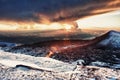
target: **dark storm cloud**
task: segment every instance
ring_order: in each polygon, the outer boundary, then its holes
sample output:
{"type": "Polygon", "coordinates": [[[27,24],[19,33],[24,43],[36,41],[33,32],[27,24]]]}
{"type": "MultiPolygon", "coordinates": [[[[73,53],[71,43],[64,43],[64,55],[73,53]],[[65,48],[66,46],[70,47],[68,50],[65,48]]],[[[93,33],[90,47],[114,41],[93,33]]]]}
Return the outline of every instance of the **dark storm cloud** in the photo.
{"type": "Polygon", "coordinates": [[[87,16],[97,14],[106,12],[118,9],[119,7],[120,9],[120,1],[118,0],[0,0],[0,20],[5,20],[22,21],[29,21],[40,22],[45,18],[51,21],[58,21],[65,20],[76,19],[87,16]],[[95,11],[97,10],[102,10],[100,11],[95,11]]]}

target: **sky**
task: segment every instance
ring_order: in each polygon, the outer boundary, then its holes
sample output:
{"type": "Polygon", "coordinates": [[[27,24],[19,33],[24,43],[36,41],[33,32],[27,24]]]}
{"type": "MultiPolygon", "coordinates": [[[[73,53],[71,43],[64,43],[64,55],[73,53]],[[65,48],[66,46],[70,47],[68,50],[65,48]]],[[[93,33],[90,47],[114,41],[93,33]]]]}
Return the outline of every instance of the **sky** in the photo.
{"type": "Polygon", "coordinates": [[[116,10],[118,11],[115,11],[103,14],[97,15],[82,19],[78,20],[77,21],[77,22],[79,26],[79,28],[84,29],[120,29],[120,10],[116,10]]]}
{"type": "Polygon", "coordinates": [[[42,30],[49,29],[59,29],[64,28],[64,24],[69,24],[70,22],[77,21],[81,29],[82,28],[98,27],[102,28],[108,26],[106,27],[116,26],[118,27],[119,26],[119,22],[118,21],[120,18],[119,13],[120,7],[120,1],[118,0],[0,0],[0,29],[11,29],[9,30],[15,29],[19,27],[20,28],[26,26],[30,28],[36,27],[42,30]],[[109,11],[111,15],[107,16],[101,14],[104,14],[109,13],[109,11]],[[101,22],[102,24],[99,25],[100,21],[101,22]],[[98,17],[93,18],[95,17],[93,16],[98,16],[98,17]],[[62,23],[62,25],[60,24],[58,23],[62,23]],[[102,15],[103,16],[100,16],[98,15],[102,15]],[[93,23],[93,22],[96,22],[97,23],[93,23]],[[102,23],[101,21],[99,20],[102,20],[102,23]],[[116,14],[117,12],[118,14],[116,14]],[[92,22],[90,21],[94,21],[92,22]],[[107,17],[104,17],[105,16],[107,17]],[[108,25],[109,23],[109,26],[108,25]]]}

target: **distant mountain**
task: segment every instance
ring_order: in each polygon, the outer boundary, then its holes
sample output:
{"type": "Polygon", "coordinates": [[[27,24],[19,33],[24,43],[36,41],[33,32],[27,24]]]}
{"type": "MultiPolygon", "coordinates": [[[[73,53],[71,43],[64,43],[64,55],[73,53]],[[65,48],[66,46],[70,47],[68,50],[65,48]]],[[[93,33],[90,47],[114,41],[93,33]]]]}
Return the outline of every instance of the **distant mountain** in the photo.
{"type": "Polygon", "coordinates": [[[114,31],[112,30],[107,33],[99,37],[92,41],[97,43],[94,44],[96,48],[105,49],[120,49],[120,32],[114,31]]]}

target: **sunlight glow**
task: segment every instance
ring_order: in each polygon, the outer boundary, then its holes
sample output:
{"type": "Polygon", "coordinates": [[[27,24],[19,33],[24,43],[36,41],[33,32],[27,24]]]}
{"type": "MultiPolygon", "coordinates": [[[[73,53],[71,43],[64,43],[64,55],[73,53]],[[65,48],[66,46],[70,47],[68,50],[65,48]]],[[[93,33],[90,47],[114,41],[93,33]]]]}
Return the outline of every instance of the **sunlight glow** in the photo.
{"type": "Polygon", "coordinates": [[[77,21],[79,28],[84,29],[112,29],[119,28],[120,30],[120,10],[118,11],[111,12],[104,14],[98,15],[86,18],[78,20],[77,21]]]}
{"type": "Polygon", "coordinates": [[[68,24],[63,24],[64,28],[67,30],[73,29],[72,28],[72,26],[68,24]]]}
{"type": "Polygon", "coordinates": [[[65,29],[66,30],[71,29],[73,29],[71,28],[75,26],[71,24],[64,24],[56,22],[53,22],[52,24],[52,22],[48,24],[44,24],[34,23],[29,23],[31,22],[27,23],[23,22],[22,24],[22,22],[17,24],[13,22],[9,23],[11,24],[5,24],[8,22],[3,22],[5,23],[0,23],[0,30],[52,30],[65,29]]]}
{"type": "Polygon", "coordinates": [[[17,28],[17,26],[13,25],[4,24],[0,24],[0,30],[16,30],[17,28]]]}
{"type": "Polygon", "coordinates": [[[43,23],[27,22],[17,22],[13,21],[15,22],[11,21],[0,21],[0,30],[54,30],[63,29],[67,30],[65,31],[74,29],[76,30],[77,28],[84,29],[120,29],[120,10],[118,11],[116,11],[103,14],[99,15],[91,16],[93,17],[83,18],[76,21],[63,23],[55,22],[50,22],[47,24],[43,23]]]}

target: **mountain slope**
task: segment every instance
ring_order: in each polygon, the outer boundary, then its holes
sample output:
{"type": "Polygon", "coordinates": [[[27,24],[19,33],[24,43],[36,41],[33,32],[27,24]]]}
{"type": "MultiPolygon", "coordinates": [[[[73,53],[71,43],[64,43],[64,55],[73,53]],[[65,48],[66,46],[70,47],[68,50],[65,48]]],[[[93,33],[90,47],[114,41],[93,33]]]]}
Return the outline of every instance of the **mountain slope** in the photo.
{"type": "MultiPolygon", "coordinates": [[[[96,43],[96,47],[98,48],[105,49],[120,49],[120,32],[115,31],[111,30],[113,31],[109,31],[109,32],[105,34],[98,38],[102,39],[100,40],[96,43]]],[[[96,40],[98,40],[97,38],[96,40]]]]}
{"type": "Polygon", "coordinates": [[[120,33],[116,31],[110,31],[105,34],[94,39],[90,40],[61,40],[57,41],[57,40],[50,41],[46,41],[32,44],[19,46],[13,48],[8,50],[7,48],[7,52],[8,51],[16,53],[18,53],[30,55],[38,57],[44,57],[50,54],[52,54],[52,55],[48,57],[50,57],[64,61],[65,60],[69,61],[72,60],[84,59],[86,62],[88,64],[93,61],[100,61],[112,63],[119,63],[119,60],[116,58],[119,58],[120,60],[119,48],[120,50],[120,33]]]}
{"type": "Polygon", "coordinates": [[[37,43],[24,45],[15,47],[9,50],[9,51],[16,52],[25,53],[25,52],[29,53],[29,55],[33,54],[34,55],[41,56],[41,54],[44,54],[44,56],[51,51],[54,53],[58,53],[67,54],[70,56],[72,54],[80,54],[81,52],[81,51],[85,49],[86,51],[88,48],[97,49],[104,49],[104,50],[108,49],[112,50],[110,49],[120,49],[120,32],[114,31],[110,31],[105,34],[94,39],[90,40],[58,40],[46,41],[37,43]]]}

